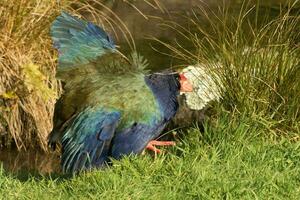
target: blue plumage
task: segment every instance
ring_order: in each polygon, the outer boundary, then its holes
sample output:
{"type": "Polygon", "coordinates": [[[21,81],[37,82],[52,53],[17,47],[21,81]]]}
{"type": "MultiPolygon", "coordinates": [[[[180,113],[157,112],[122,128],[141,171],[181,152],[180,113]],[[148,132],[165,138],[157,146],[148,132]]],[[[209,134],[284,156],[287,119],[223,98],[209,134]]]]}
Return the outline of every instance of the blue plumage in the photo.
{"type": "Polygon", "coordinates": [[[162,118],[159,120],[154,119],[147,124],[140,123],[136,122],[130,128],[124,129],[117,133],[112,142],[113,143],[112,148],[111,156],[117,159],[123,155],[127,155],[132,153],[137,154],[143,150],[150,140],[152,140],[159,136],[162,131],[170,119],[174,117],[178,109],[178,105],[177,96],[179,93],[179,84],[176,78],[176,74],[152,74],[145,77],[145,81],[148,86],[151,90],[156,98],[158,102],[159,108],[162,118]]]}
{"type": "Polygon", "coordinates": [[[130,128],[125,129],[119,132],[117,132],[112,142],[113,143],[112,147],[111,156],[112,157],[116,159],[120,159],[122,156],[132,154],[137,154],[141,153],[149,142],[150,141],[156,138],[161,132],[164,128],[166,124],[166,122],[160,121],[160,122],[149,124],[137,123],[133,124],[130,128]]]}
{"type": "Polygon", "coordinates": [[[146,83],[151,89],[158,102],[160,109],[165,121],[169,121],[176,113],[178,106],[177,96],[179,93],[180,86],[178,80],[178,75],[176,74],[153,74],[145,76],[145,81],[146,83]]]}

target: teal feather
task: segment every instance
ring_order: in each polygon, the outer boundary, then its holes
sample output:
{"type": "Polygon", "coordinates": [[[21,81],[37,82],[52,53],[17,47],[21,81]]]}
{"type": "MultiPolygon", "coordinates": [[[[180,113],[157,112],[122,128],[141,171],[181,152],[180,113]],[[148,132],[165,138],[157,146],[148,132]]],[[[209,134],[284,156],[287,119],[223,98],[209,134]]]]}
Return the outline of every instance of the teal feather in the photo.
{"type": "Polygon", "coordinates": [[[109,52],[114,52],[115,48],[114,42],[111,39],[104,31],[103,29],[89,22],[84,21],[78,18],[72,16],[64,12],[63,12],[54,22],[51,28],[51,32],[52,38],[54,42],[54,46],[59,50],[59,68],[68,67],[72,67],[83,64],[86,64],[96,59],[102,55],[109,52]]]}
{"type": "Polygon", "coordinates": [[[107,155],[109,150],[109,146],[112,139],[115,133],[115,130],[119,122],[120,117],[120,113],[117,111],[110,111],[102,109],[94,108],[87,108],[78,114],[74,120],[66,130],[62,139],[63,148],[62,163],[63,171],[67,172],[71,172],[75,170],[90,169],[92,163],[101,163],[107,159],[107,155]]]}
{"type": "Polygon", "coordinates": [[[89,22],[84,21],[76,17],[70,15],[64,12],[53,22],[50,33],[54,42],[54,47],[58,49],[59,55],[58,61],[57,78],[67,81],[72,77],[83,78],[90,74],[99,74],[100,76],[104,74],[118,74],[132,72],[136,72],[149,73],[146,69],[148,65],[146,60],[135,52],[128,58],[118,52],[115,47],[114,43],[108,34],[101,28],[89,22]]]}

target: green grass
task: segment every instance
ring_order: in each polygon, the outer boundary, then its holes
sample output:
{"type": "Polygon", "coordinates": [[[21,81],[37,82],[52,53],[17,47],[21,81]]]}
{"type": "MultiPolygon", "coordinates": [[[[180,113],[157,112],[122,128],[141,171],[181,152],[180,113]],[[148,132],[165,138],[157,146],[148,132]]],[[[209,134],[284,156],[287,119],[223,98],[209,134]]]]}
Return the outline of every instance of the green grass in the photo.
{"type": "Polygon", "coordinates": [[[65,177],[61,175],[39,176],[24,174],[14,175],[6,172],[2,169],[0,173],[0,196],[12,199],[65,199],[69,198],[114,199],[300,199],[300,142],[291,142],[283,138],[276,140],[263,137],[265,129],[259,128],[260,125],[254,124],[246,118],[233,120],[231,115],[225,114],[216,120],[207,122],[203,134],[193,127],[183,134],[176,148],[165,150],[169,152],[154,159],[149,156],[138,156],[128,158],[115,162],[113,167],[107,169],[90,172],[73,177],[65,177]]]}

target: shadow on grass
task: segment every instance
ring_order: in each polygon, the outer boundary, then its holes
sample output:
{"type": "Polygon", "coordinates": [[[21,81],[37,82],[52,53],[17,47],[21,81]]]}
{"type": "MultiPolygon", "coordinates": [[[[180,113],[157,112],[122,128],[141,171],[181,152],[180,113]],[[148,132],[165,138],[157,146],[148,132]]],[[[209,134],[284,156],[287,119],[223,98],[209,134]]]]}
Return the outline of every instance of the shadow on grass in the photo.
{"type": "Polygon", "coordinates": [[[43,173],[43,174],[36,170],[23,170],[15,172],[7,171],[9,170],[4,169],[4,176],[7,176],[18,180],[22,182],[26,182],[30,180],[41,181],[51,181],[55,180],[57,182],[63,182],[66,180],[68,180],[74,177],[72,174],[65,174],[61,172],[59,172],[43,173]]]}

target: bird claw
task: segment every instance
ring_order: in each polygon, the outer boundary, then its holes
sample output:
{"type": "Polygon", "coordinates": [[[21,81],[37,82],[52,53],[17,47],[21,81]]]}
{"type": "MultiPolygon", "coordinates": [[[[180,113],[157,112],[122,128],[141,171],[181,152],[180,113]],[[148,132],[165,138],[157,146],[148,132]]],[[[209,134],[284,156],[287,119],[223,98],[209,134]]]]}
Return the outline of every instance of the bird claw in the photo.
{"type": "Polygon", "coordinates": [[[146,149],[147,149],[154,152],[156,154],[160,154],[162,151],[155,146],[175,146],[176,144],[175,142],[171,141],[159,141],[153,140],[151,141],[147,144],[146,149]]]}

